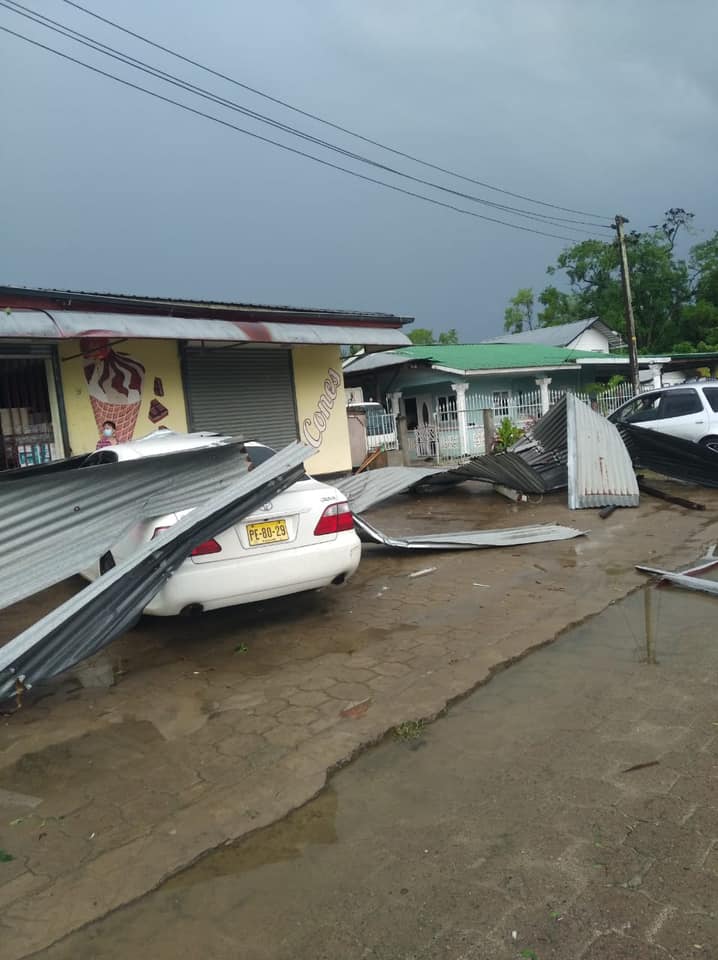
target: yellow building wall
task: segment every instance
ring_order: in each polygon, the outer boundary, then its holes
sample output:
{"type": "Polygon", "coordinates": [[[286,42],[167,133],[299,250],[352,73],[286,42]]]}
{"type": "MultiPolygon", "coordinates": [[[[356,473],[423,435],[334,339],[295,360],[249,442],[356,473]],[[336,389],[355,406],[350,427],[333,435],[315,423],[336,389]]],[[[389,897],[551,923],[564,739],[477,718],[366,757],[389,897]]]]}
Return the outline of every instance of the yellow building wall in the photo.
{"type": "MultiPolygon", "coordinates": [[[[178,431],[187,431],[187,421],[177,341],[163,340],[128,340],[118,344],[113,348],[121,360],[125,356],[145,367],[136,418],[132,432],[132,438],[139,438],[162,426],[178,431]],[[169,412],[154,423],[149,419],[150,409],[155,400],[154,410],[161,404],[169,412]],[[160,380],[164,395],[155,397],[155,378],[160,380]]],[[[94,362],[82,355],[80,341],[65,341],[60,346],[61,372],[65,407],[71,451],[73,455],[94,450],[100,434],[101,423],[97,424],[90,398],[85,366],[94,362]]],[[[116,415],[107,415],[106,411],[98,411],[98,419],[118,420],[124,412],[118,408],[116,415]]],[[[124,415],[133,419],[135,410],[125,410],[124,415]]]]}
{"type": "Polygon", "coordinates": [[[338,346],[312,346],[293,347],[292,352],[299,434],[301,440],[315,447],[317,453],[305,463],[308,472],[313,475],[326,474],[351,470],[351,457],[340,351],[338,346]]]}

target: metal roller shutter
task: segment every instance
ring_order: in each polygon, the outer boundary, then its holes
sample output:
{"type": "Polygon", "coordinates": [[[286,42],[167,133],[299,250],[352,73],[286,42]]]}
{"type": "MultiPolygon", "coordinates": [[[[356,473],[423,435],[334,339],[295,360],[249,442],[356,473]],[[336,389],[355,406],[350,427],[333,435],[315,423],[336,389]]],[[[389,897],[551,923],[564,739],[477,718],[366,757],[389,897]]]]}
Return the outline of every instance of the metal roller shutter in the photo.
{"type": "Polygon", "coordinates": [[[185,384],[188,404],[188,417],[191,430],[214,430],[266,443],[278,449],[298,438],[292,373],[291,352],[287,350],[254,348],[188,348],[183,351],[185,384]]]}

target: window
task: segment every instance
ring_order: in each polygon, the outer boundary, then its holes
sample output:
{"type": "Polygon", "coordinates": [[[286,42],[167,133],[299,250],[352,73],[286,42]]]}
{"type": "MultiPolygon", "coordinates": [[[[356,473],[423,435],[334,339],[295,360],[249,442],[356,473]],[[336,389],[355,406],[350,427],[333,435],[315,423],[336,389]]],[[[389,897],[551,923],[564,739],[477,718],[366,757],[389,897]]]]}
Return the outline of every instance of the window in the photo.
{"type": "Polygon", "coordinates": [[[657,419],[659,415],[658,410],[660,401],[664,394],[658,392],[641,395],[630,402],[617,412],[615,419],[619,422],[628,423],[638,423],[647,421],[657,419]]]}
{"type": "Polygon", "coordinates": [[[705,387],[703,390],[705,396],[711,408],[714,412],[718,412],[718,387],[705,387]]]}
{"type": "Polygon", "coordinates": [[[453,422],[454,424],[457,420],[457,410],[456,395],[450,396],[442,396],[438,397],[438,407],[439,421],[443,423],[453,422]]]}
{"type": "Polygon", "coordinates": [[[495,416],[504,418],[509,416],[509,391],[498,391],[493,393],[493,403],[495,416]]]}
{"type": "Polygon", "coordinates": [[[695,389],[682,389],[668,392],[663,395],[660,405],[659,414],[660,419],[672,418],[700,413],[704,410],[700,397],[695,389]]]}

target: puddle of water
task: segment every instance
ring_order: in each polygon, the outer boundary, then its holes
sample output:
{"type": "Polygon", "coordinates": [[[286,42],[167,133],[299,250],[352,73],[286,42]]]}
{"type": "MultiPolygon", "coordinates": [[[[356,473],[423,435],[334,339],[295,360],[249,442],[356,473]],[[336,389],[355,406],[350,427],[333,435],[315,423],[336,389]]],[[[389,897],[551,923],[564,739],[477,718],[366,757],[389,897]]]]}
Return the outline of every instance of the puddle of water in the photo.
{"type": "Polygon", "coordinates": [[[47,798],[59,795],[67,788],[76,788],[85,782],[90,783],[96,778],[98,771],[112,771],[121,763],[142,758],[148,744],[161,739],[158,729],[150,722],[127,720],[59,742],[43,743],[44,738],[53,733],[39,729],[23,741],[23,755],[0,770],[0,787],[30,794],[37,794],[47,798]]]}
{"type": "Polygon", "coordinates": [[[167,881],[163,889],[169,895],[175,895],[195,885],[205,885],[226,877],[239,877],[265,866],[282,863],[301,858],[309,846],[333,844],[337,842],[336,817],[338,800],[334,787],[330,785],[316,799],[290,814],[283,820],[272,827],[270,831],[262,830],[248,837],[245,841],[224,847],[198,862],[192,869],[181,872],[167,881]]]}
{"type": "MultiPolygon", "coordinates": [[[[409,957],[428,960],[482,945],[482,936],[516,903],[524,931],[531,919],[581,895],[587,881],[579,869],[575,891],[560,857],[579,858],[585,844],[587,877],[597,876],[594,861],[606,862],[607,832],[625,830],[625,817],[616,810],[613,792],[631,798],[644,786],[672,775],[659,759],[676,746],[706,705],[714,718],[713,681],[718,664],[715,636],[716,598],[651,587],[622,600],[498,676],[421,733],[425,748],[417,752],[396,739],[383,743],[334,776],[331,786],[315,800],[276,825],[211,854],[135,904],[96,923],[40,954],[46,960],[120,960],[136,954],[162,960],[203,956],[249,960],[299,960],[409,957]],[[655,664],[647,665],[645,598],[649,598],[655,664]]],[[[614,886],[618,897],[629,879],[618,866],[614,886]]],[[[486,955],[515,956],[492,948],[486,955]]]]}

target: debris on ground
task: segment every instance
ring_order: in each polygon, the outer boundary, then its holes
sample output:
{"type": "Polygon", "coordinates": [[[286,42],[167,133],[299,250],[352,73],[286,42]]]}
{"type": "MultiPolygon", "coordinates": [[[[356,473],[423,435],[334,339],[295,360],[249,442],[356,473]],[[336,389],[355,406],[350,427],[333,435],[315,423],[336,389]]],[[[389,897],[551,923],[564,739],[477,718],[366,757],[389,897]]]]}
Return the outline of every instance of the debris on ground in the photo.
{"type": "Polygon", "coordinates": [[[475,456],[452,468],[388,467],[338,480],[336,485],[345,495],[353,512],[357,515],[396,493],[442,485],[451,485],[470,480],[491,483],[497,492],[514,501],[525,501],[528,497],[568,488],[569,509],[604,507],[636,507],[639,502],[639,491],[630,455],[616,426],[573,395],[568,393],[563,399],[527,429],[524,435],[506,451],[475,456]]]}
{"type": "Polygon", "coordinates": [[[363,541],[382,545],[401,550],[436,550],[469,549],[497,547],[513,547],[519,545],[565,540],[585,535],[585,531],[555,524],[536,524],[512,528],[416,535],[404,537],[394,537],[384,533],[373,526],[363,517],[355,515],[355,526],[358,534],[363,541]]]}
{"type": "Polygon", "coordinates": [[[334,486],[344,494],[354,514],[360,513],[399,493],[415,489],[428,483],[444,485],[455,485],[465,479],[452,476],[452,472],[444,468],[404,467],[384,467],[378,469],[344,477],[334,481],[334,486]]]}
{"type": "Polygon", "coordinates": [[[621,771],[622,774],[626,774],[655,766],[660,764],[660,760],[654,760],[635,764],[621,771]]]}
{"type": "Polygon", "coordinates": [[[718,596],[718,581],[709,580],[683,573],[677,573],[641,565],[637,565],[636,569],[643,573],[656,577],[663,581],[692,590],[700,592],[704,592],[718,596]]]}
{"type": "Polygon", "coordinates": [[[371,696],[360,701],[351,704],[340,711],[340,715],[342,718],[353,719],[358,719],[366,714],[372,702],[371,696]]]}
{"type": "Polygon", "coordinates": [[[41,680],[53,677],[102,649],[136,622],[145,607],[194,547],[242,519],[273,496],[290,486],[303,474],[303,462],[314,453],[310,447],[295,443],[227,485],[166,530],[162,539],[149,541],[130,557],[116,566],[0,648],[0,700],[28,689],[41,680]]]}
{"type": "Polygon", "coordinates": [[[435,567],[429,567],[413,572],[409,574],[409,578],[418,578],[433,573],[438,569],[435,567]]]}
{"type": "Polygon", "coordinates": [[[119,462],[82,466],[86,458],[73,459],[74,468],[51,472],[31,472],[25,477],[21,471],[5,472],[0,477],[0,609],[57,583],[92,565],[128,532],[138,521],[199,505],[247,473],[249,466],[243,443],[217,437],[217,442],[193,449],[119,462]]]}
{"type": "Polygon", "coordinates": [[[718,453],[699,443],[661,433],[655,430],[634,425],[621,423],[618,427],[636,469],[646,469],[670,478],[710,488],[718,488],[718,453]]]}
{"type": "Polygon", "coordinates": [[[705,505],[692,500],[680,497],[657,488],[644,482],[639,477],[639,487],[640,491],[646,494],[673,504],[679,506],[695,510],[705,510],[705,505]]]}

